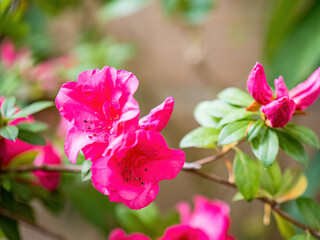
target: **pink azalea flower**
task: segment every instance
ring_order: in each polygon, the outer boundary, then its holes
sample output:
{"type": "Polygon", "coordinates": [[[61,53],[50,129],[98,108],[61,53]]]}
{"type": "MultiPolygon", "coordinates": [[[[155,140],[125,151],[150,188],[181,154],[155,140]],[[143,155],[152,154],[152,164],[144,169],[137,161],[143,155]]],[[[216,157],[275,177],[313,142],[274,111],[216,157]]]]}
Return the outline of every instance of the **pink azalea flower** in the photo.
{"type": "MultiPolygon", "coordinates": [[[[50,165],[59,165],[62,163],[61,159],[57,153],[49,143],[46,146],[39,148],[39,152],[33,163],[34,163],[35,166],[40,166],[45,164],[50,165]]],[[[52,191],[56,189],[58,187],[60,180],[60,173],[56,172],[34,171],[33,173],[38,179],[41,185],[47,189],[48,191],[52,191]]]]}
{"type": "Polygon", "coordinates": [[[279,99],[273,101],[266,105],[261,107],[261,110],[270,121],[272,127],[285,127],[285,126],[291,119],[295,111],[296,105],[294,101],[288,97],[287,98],[286,96],[279,99]]]}
{"type": "Polygon", "coordinates": [[[167,229],[166,230],[163,237],[162,237],[157,240],[210,240],[209,236],[206,235],[201,229],[195,228],[185,225],[175,225],[171,227],[170,227],[167,229]]]}
{"type": "Polygon", "coordinates": [[[257,62],[256,64],[250,73],[247,82],[247,87],[249,92],[254,99],[259,103],[263,105],[269,103],[273,98],[273,92],[267,82],[264,70],[261,64],[257,62]]]}
{"type": "Polygon", "coordinates": [[[92,182],[95,188],[104,194],[109,195],[110,201],[118,202],[122,202],[131,209],[140,209],[150,204],[157,196],[159,189],[159,181],[167,179],[173,179],[179,172],[182,168],[185,160],[185,155],[183,151],[168,148],[164,139],[160,133],[152,130],[139,130],[129,134],[124,138],[120,135],[114,142],[112,148],[105,157],[102,157],[94,161],[91,168],[92,172],[92,182]]]}
{"type": "Polygon", "coordinates": [[[211,201],[201,196],[196,196],[194,199],[195,207],[193,213],[191,213],[189,204],[184,202],[178,204],[177,207],[180,214],[181,220],[181,225],[190,227],[195,229],[199,229],[205,233],[209,240],[230,240],[235,239],[228,235],[228,231],[230,223],[229,216],[230,209],[227,204],[217,200],[211,201]]]}
{"type": "Polygon", "coordinates": [[[284,81],[282,76],[278,76],[280,77],[274,81],[275,87],[276,97],[277,99],[281,98],[285,96],[289,97],[289,92],[284,81]]]}
{"type": "Polygon", "coordinates": [[[320,68],[318,68],[305,82],[301,83],[290,91],[289,96],[295,101],[297,110],[303,110],[313,104],[318,98],[320,94],[320,68]]]}
{"type": "Polygon", "coordinates": [[[126,235],[124,231],[121,229],[115,229],[110,233],[109,238],[109,240],[150,240],[150,238],[145,235],[141,233],[133,233],[129,235],[126,235]]]}
{"type": "Polygon", "coordinates": [[[160,132],[167,124],[171,116],[173,110],[174,104],[174,98],[170,97],[168,97],[162,104],[158,106],[151,110],[149,114],[139,120],[139,126],[141,129],[148,130],[154,130],[160,132]]]}
{"type": "MultiPolygon", "coordinates": [[[[65,143],[65,152],[71,162],[76,164],[77,155],[82,149],[87,159],[92,159],[101,153],[96,152],[95,156],[91,156],[92,151],[86,151],[86,148],[92,148],[91,144],[97,144],[98,146],[102,144],[106,145],[114,138],[124,132],[128,132],[136,130],[138,126],[139,105],[133,97],[138,85],[138,80],[133,74],[123,70],[117,70],[111,67],[105,67],[101,70],[98,69],[86,71],[80,74],[78,78],[78,82],[68,82],[62,86],[56,98],[56,104],[60,113],[70,124],[65,143]]],[[[105,150],[105,147],[97,147],[97,149],[105,150]]]]}

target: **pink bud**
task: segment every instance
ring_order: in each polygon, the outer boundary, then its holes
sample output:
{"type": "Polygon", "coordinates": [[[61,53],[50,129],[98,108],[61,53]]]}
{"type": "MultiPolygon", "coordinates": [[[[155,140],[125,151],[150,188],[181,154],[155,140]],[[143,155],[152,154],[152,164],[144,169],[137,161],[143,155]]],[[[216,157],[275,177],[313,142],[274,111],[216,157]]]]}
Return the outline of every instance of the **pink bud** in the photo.
{"type": "Polygon", "coordinates": [[[308,79],[294,88],[289,92],[289,96],[293,99],[296,104],[296,109],[299,110],[303,110],[311,105],[316,101],[320,94],[320,66],[308,79]]]}
{"type": "Polygon", "coordinates": [[[264,70],[261,64],[257,62],[256,64],[250,73],[248,78],[247,83],[248,90],[252,97],[258,102],[263,105],[267,104],[272,101],[273,96],[273,92],[270,87],[267,83],[266,77],[264,71],[264,70]]]}
{"type": "Polygon", "coordinates": [[[291,119],[295,110],[296,105],[294,101],[288,97],[285,96],[281,98],[273,101],[266,105],[261,107],[261,111],[263,112],[270,121],[272,127],[285,127],[285,126],[291,119]]]}
{"type": "Polygon", "coordinates": [[[282,76],[279,76],[279,78],[274,80],[276,96],[277,99],[281,98],[285,96],[289,97],[289,92],[284,81],[282,76]]]}

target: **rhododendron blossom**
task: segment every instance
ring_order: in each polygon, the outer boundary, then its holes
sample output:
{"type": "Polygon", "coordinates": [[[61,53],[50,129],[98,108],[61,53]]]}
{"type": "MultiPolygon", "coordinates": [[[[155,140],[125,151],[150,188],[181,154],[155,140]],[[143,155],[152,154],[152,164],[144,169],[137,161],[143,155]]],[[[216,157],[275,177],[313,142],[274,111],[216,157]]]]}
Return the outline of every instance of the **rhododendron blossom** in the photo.
{"type": "Polygon", "coordinates": [[[121,229],[114,229],[110,234],[108,239],[111,240],[150,240],[150,238],[141,233],[133,233],[129,235],[126,235],[124,231],[121,229]]]}
{"type": "Polygon", "coordinates": [[[156,197],[159,190],[159,181],[167,179],[173,179],[179,172],[182,168],[185,160],[185,156],[183,151],[168,148],[164,139],[160,133],[152,130],[139,130],[130,134],[126,138],[118,137],[122,139],[114,141],[119,144],[113,146],[108,155],[94,161],[91,168],[92,172],[92,182],[95,188],[104,194],[109,195],[110,201],[122,202],[130,208],[134,209],[138,209],[148,206],[156,197]]]}
{"type": "Polygon", "coordinates": [[[248,78],[247,83],[248,90],[256,102],[262,105],[261,110],[269,120],[272,127],[284,127],[291,119],[296,109],[297,110],[303,110],[316,101],[320,94],[320,67],[305,81],[290,91],[288,91],[282,76],[274,80],[276,98],[273,97],[273,92],[267,82],[265,74],[262,66],[260,63],[256,63],[248,78]]]}
{"type": "Polygon", "coordinates": [[[201,196],[196,196],[194,199],[195,206],[193,211],[191,214],[190,206],[188,203],[182,202],[177,205],[178,210],[180,214],[181,223],[178,225],[170,227],[166,232],[164,236],[161,240],[178,240],[187,239],[206,240],[204,239],[213,240],[233,240],[234,238],[228,235],[228,231],[230,223],[229,216],[229,212],[230,210],[228,205],[222,202],[217,200],[211,201],[201,196]]]}
{"type": "MultiPolygon", "coordinates": [[[[69,128],[65,143],[65,152],[71,162],[76,164],[77,155],[82,149],[87,159],[93,159],[96,155],[90,156],[91,151],[85,151],[86,147],[92,148],[92,144],[99,146],[99,143],[107,144],[115,137],[124,132],[135,130],[138,126],[139,106],[133,96],[138,86],[138,80],[133,74],[123,70],[117,70],[111,67],[105,67],[101,70],[98,69],[86,71],[80,74],[78,78],[78,82],[68,82],[62,86],[56,98],[56,104],[60,113],[69,123],[69,128]]],[[[96,147],[102,151],[105,147],[103,148],[96,147]]]]}

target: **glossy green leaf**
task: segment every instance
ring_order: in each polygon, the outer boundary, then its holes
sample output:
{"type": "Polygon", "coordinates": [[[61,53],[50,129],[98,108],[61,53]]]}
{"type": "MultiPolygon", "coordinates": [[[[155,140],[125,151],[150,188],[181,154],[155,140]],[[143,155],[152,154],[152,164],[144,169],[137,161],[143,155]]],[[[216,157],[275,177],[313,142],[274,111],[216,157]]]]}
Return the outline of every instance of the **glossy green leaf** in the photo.
{"type": "Polygon", "coordinates": [[[214,143],[218,141],[219,134],[220,130],[215,128],[202,127],[198,127],[200,128],[195,129],[184,136],[180,142],[180,148],[194,147],[198,147],[209,148],[215,147],[214,143]]]}
{"type": "Polygon", "coordinates": [[[255,122],[250,126],[247,136],[247,141],[250,141],[257,137],[261,132],[261,130],[262,130],[264,126],[264,122],[261,120],[259,120],[255,122]]]}
{"type": "Polygon", "coordinates": [[[308,225],[317,229],[320,230],[320,207],[318,203],[312,199],[311,198],[301,197],[296,200],[296,202],[298,206],[299,211],[306,221],[308,225]]]}
{"type": "Polygon", "coordinates": [[[280,190],[282,183],[282,175],[280,167],[278,163],[276,162],[274,162],[270,167],[266,168],[265,169],[262,165],[261,174],[261,180],[262,188],[272,195],[274,196],[280,190]]]}
{"type": "Polygon", "coordinates": [[[22,130],[20,130],[18,136],[19,139],[25,142],[29,143],[33,145],[37,145],[44,146],[46,145],[46,141],[44,137],[43,136],[39,134],[34,132],[30,132],[22,130]]]}
{"type": "Polygon", "coordinates": [[[15,141],[18,135],[19,131],[17,127],[15,126],[5,126],[0,129],[0,135],[5,138],[12,141],[15,141]]]}
{"type": "Polygon", "coordinates": [[[255,161],[245,154],[239,150],[236,154],[234,161],[233,172],[234,170],[235,179],[235,183],[238,189],[244,198],[248,201],[254,199],[258,192],[260,184],[260,175],[259,169],[255,161]]]}
{"type": "Polygon", "coordinates": [[[284,131],[296,139],[296,140],[301,141],[313,147],[318,148],[319,148],[319,141],[317,135],[310,129],[306,127],[298,125],[291,124],[287,124],[286,127],[283,128],[284,131]]]}
{"type": "Polygon", "coordinates": [[[18,125],[17,126],[19,130],[22,130],[28,132],[40,132],[46,130],[48,127],[48,125],[42,122],[34,122],[30,123],[21,123],[18,125]]]}
{"type": "Polygon", "coordinates": [[[224,126],[221,130],[221,131],[219,135],[219,140],[218,144],[221,145],[225,145],[230,144],[239,140],[245,137],[248,126],[250,122],[251,121],[243,120],[241,121],[230,123],[224,126]]]}
{"type": "Polygon", "coordinates": [[[92,163],[90,160],[85,160],[82,165],[81,173],[81,177],[82,181],[85,181],[90,180],[92,175],[91,171],[91,167],[92,163]]]}
{"type": "Polygon", "coordinates": [[[227,88],[219,93],[218,96],[219,99],[224,101],[230,104],[238,106],[246,107],[250,105],[254,100],[249,94],[237,88],[227,88]]]}
{"type": "Polygon", "coordinates": [[[49,101],[38,101],[40,102],[35,102],[27,106],[20,111],[14,115],[13,116],[14,119],[24,117],[28,117],[28,116],[41,111],[54,105],[53,102],[49,101]]]}
{"type": "Polygon", "coordinates": [[[201,102],[195,107],[194,112],[194,117],[199,124],[204,127],[213,127],[213,128],[217,127],[218,123],[220,119],[213,117],[208,114],[208,108],[210,107],[211,103],[211,101],[205,101],[201,102]]]}
{"type": "Polygon", "coordinates": [[[208,114],[212,116],[217,118],[221,118],[228,114],[228,113],[233,112],[233,111],[239,109],[236,107],[232,106],[225,102],[221,100],[214,100],[210,102],[210,106],[208,106],[208,111],[207,109],[208,114]]]}
{"type": "Polygon", "coordinates": [[[296,232],[295,231],[294,227],[292,223],[283,218],[275,212],[273,212],[273,214],[275,218],[277,225],[279,231],[282,237],[286,240],[287,240],[294,236],[296,232]]]}
{"type": "Polygon", "coordinates": [[[229,113],[223,117],[219,123],[219,125],[220,127],[228,123],[233,122],[246,118],[255,114],[255,112],[246,111],[246,109],[244,108],[239,108],[229,113]]]}
{"type": "Polygon", "coordinates": [[[8,118],[12,116],[16,110],[16,108],[14,107],[16,103],[16,98],[12,96],[6,98],[1,105],[1,113],[3,117],[4,118],[8,118]]]}
{"type": "Polygon", "coordinates": [[[308,156],[305,149],[301,143],[289,135],[282,132],[278,132],[278,133],[280,148],[290,156],[299,162],[306,166],[308,163],[308,156]]]}
{"type": "Polygon", "coordinates": [[[1,215],[0,216],[0,225],[3,232],[8,239],[9,240],[21,240],[19,232],[18,225],[17,221],[10,219],[1,215]]]}
{"type": "MultiPolygon", "coordinates": [[[[258,156],[256,155],[261,161],[265,167],[269,167],[275,160],[278,153],[279,147],[279,141],[277,135],[274,131],[269,128],[267,128],[262,135],[259,142],[258,151],[258,156]]],[[[257,154],[257,151],[253,153],[257,154]]]]}

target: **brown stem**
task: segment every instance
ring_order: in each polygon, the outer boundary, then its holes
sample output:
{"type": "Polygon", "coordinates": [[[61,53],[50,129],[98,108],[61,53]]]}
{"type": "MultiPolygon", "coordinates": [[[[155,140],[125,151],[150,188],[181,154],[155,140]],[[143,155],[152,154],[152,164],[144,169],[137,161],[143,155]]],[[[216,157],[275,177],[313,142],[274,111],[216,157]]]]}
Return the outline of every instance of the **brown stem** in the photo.
{"type": "MultiPolygon", "coordinates": [[[[283,218],[290,222],[301,229],[305,231],[309,231],[310,233],[311,234],[319,239],[320,239],[320,232],[317,231],[298,221],[294,219],[288,214],[282,210],[280,209],[279,205],[275,202],[266,198],[256,198],[256,200],[258,200],[269,205],[272,209],[273,211],[277,213],[283,218]]],[[[193,173],[200,176],[215,182],[230,187],[234,189],[237,189],[236,185],[220,177],[215,175],[202,172],[199,171],[194,169],[183,169],[184,171],[193,173]]]]}
{"type": "Polygon", "coordinates": [[[65,240],[65,238],[47,229],[42,226],[38,225],[35,223],[21,216],[14,214],[10,213],[8,210],[1,208],[0,209],[0,215],[21,223],[24,224],[25,224],[33,228],[44,235],[45,235],[54,239],[61,240],[65,240]]]}
{"type": "Polygon", "coordinates": [[[43,165],[39,166],[31,165],[27,165],[25,166],[21,166],[13,168],[1,169],[0,174],[15,173],[22,173],[36,171],[38,170],[50,172],[56,172],[75,173],[80,173],[82,167],[78,165],[43,165]]]}

